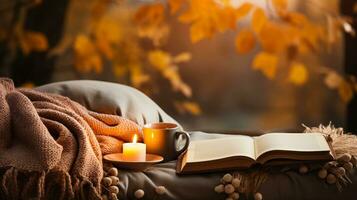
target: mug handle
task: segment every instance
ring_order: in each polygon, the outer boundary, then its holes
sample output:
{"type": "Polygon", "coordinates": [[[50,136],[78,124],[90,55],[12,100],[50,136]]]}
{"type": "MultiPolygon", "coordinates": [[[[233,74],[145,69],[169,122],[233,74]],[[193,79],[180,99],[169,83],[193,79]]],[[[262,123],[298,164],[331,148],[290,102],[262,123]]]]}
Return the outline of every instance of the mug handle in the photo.
{"type": "Polygon", "coordinates": [[[190,142],[190,137],[188,133],[184,131],[177,131],[175,134],[175,141],[174,145],[176,149],[177,145],[177,140],[181,134],[182,136],[183,134],[183,138],[184,137],[186,142],[184,147],[183,148],[179,150],[175,149],[177,153],[177,155],[179,155],[185,151],[188,147],[190,142]]]}

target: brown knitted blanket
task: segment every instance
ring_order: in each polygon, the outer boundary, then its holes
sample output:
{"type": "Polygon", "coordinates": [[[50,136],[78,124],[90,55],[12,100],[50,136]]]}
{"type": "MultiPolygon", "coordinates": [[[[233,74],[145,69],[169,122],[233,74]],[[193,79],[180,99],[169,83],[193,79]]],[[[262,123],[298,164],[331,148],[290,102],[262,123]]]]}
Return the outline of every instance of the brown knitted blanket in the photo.
{"type": "Polygon", "coordinates": [[[104,152],[119,151],[110,147],[118,148],[116,144],[130,139],[134,133],[139,133],[139,128],[134,122],[117,116],[101,114],[89,111],[82,106],[65,97],[26,89],[16,89],[10,79],[0,79],[0,199],[100,199],[100,181],[103,175],[101,146],[104,152]]]}

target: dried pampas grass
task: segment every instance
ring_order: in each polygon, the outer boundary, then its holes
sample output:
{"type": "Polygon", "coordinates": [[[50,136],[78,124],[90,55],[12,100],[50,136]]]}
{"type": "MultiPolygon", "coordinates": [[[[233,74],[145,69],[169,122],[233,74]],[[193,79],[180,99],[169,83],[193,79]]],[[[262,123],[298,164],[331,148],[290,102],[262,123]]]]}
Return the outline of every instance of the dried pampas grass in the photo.
{"type": "Polygon", "coordinates": [[[330,123],[328,126],[320,125],[317,127],[313,127],[311,128],[304,125],[305,129],[304,133],[321,133],[325,135],[326,137],[330,137],[332,140],[332,145],[337,157],[338,157],[343,154],[348,153],[356,157],[357,157],[357,135],[353,135],[349,133],[344,133],[344,132],[343,128],[336,128],[330,123]]]}

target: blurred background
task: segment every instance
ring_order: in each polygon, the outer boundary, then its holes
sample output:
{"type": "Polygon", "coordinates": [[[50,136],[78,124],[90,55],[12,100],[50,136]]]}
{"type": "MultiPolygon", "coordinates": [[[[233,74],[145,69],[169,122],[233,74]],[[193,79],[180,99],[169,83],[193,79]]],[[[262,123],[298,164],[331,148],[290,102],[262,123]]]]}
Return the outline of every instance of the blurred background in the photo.
{"type": "Polygon", "coordinates": [[[351,131],[357,131],[357,115],[355,94],[357,90],[356,75],[357,46],[355,36],[357,5],[355,0],[302,0],[246,0],[126,0],[0,0],[0,76],[11,77],[18,87],[34,87],[56,81],[83,79],[90,79],[114,82],[133,86],[147,94],[166,111],[190,130],[222,131],[255,130],[265,131],[302,130],[302,124],[310,126],[332,123],[351,131]]]}

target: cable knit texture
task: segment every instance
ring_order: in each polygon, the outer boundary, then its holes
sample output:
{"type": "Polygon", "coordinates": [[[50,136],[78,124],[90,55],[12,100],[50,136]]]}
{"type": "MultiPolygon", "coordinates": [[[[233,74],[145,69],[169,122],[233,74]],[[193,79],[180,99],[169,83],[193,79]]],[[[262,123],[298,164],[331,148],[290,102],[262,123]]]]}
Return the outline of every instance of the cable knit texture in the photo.
{"type": "Polygon", "coordinates": [[[131,140],[133,134],[138,134],[141,138],[139,126],[133,122],[118,116],[102,114],[89,111],[79,104],[66,97],[25,89],[16,89],[10,79],[0,78],[0,199],[100,199],[100,181],[103,176],[102,153],[119,152],[118,144],[131,140]]]}

